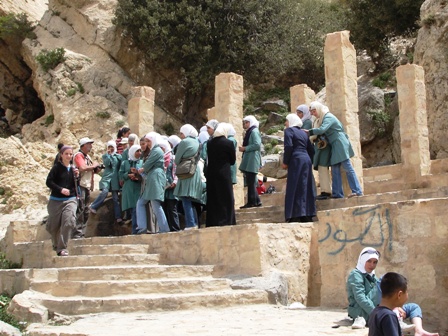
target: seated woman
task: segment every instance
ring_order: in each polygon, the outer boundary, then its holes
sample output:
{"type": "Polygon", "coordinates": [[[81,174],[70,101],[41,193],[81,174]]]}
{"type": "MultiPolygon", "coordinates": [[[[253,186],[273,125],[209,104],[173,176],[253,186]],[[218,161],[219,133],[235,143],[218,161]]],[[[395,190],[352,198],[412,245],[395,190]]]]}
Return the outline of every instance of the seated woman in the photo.
{"type": "MultiPolygon", "coordinates": [[[[361,328],[365,327],[368,318],[373,309],[379,304],[381,296],[379,285],[380,281],[375,275],[375,269],[380,257],[380,253],[372,247],[366,247],[361,251],[356,268],[351,271],[347,281],[346,287],[349,305],[348,308],[348,315],[355,320],[352,328],[361,328]]],[[[415,336],[438,336],[438,333],[430,333],[424,330],[422,326],[422,312],[420,306],[414,303],[408,303],[401,307],[397,307],[397,313],[403,318],[409,318],[413,324],[412,326],[400,323],[401,329],[415,328],[415,336]]]]}

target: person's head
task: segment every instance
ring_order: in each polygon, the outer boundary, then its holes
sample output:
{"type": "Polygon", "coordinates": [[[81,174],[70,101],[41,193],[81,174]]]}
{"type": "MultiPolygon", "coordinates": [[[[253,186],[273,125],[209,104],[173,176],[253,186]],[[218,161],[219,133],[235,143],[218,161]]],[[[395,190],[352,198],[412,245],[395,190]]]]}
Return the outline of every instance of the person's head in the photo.
{"type": "Polygon", "coordinates": [[[58,152],[60,152],[61,148],[65,145],[63,143],[59,143],[57,144],[58,152]]]}
{"type": "Polygon", "coordinates": [[[136,144],[138,144],[138,135],[133,133],[128,136],[128,142],[129,148],[136,144]]]}
{"type": "Polygon", "coordinates": [[[328,114],[329,110],[327,106],[320,103],[321,102],[315,101],[311,103],[309,108],[310,114],[319,119],[323,117],[327,112],[328,114]]]}
{"type": "Polygon", "coordinates": [[[130,133],[131,129],[127,127],[123,127],[119,129],[117,134],[117,138],[119,139],[124,137],[128,137],[130,133]]]}
{"type": "Polygon", "coordinates": [[[140,140],[140,145],[142,152],[145,152],[147,149],[147,143],[145,137],[142,137],[140,140]]]}
{"type": "Polygon", "coordinates": [[[168,141],[173,149],[180,143],[181,139],[176,135],[172,135],[168,137],[168,141]]]}
{"type": "Polygon", "coordinates": [[[161,139],[159,133],[155,132],[148,132],[150,133],[146,134],[145,139],[149,148],[152,149],[157,145],[158,145],[161,139]]]}
{"type": "Polygon", "coordinates": [[[230,130],[232,126],[230,124],[226,123],[220,123],[217,127],[215,131],[214,136],[217,137],[223,136],[227,138],[229,134],[230,130]]]}
{"type": "Polygon", "coordinates": [[[106,147],[107,153],[111,155],[115,154],[117,151],[117,146],[115,141],[113,140],[111,140],[107,142],[106,147]]]}
{"type": "Polygon", "coordinates": [[[216,119],[211,119],[206,123],[207,133],[211,136],[213,135],[219,123],[216,119]]]}
{"type": "Polygon", "coordinates": [[[299,117],[301,118],[302,122],[306,120],[311,119],[311,115],[308,106],[304,104],[300,104],[296,109],[296,112],[299,117]]]}
{"type": "Polygon", "coordinates": [[[288,114],[286,118],[285,125],[287,128],[290,127],[302,127],[303,123],[299,116],[296,114],[288,114]]]}
{"type": "Polygon", "coordinates": [[[168,141],[162,138],[160,142],[158,143],[160,147],[163,151],[165,154],[171,151],[171,146],[168,141]]]}
{"type": "Polygon", "coordinates": [[[140,145],[134,145],[130,147],[129,152],[129,159],[132,161],[136,161],[140,158],[141,154],[141,149],[140,145]]]}
{"type": "Polygon", "coordinates": [[[208,131],[206,129],[205,131],[201,131],[199,134],[198,139],[201,144],[202,144],[209,140],[210,139],[210,135],[208,131]]]}
{"type": "Polygon", "coordinates": [[[129,142],[127,137],[123,137],[125,138],[122,138],[120,142],[119,141],[120,145],[122,145],[123,148],[127,148],[128,146],[128,144],[129,142]]]}
{"type": "Polygon", "coordinates": [[[87,137],[83,137],[85,138],[80,139],[79,143],[80,147],[80,150],[85,154],[89,153],[90,152],[92,148],[92,145],[94,142],[95,141],[87,137]]]}
{"type": "Polygon", "coordinates": [[[191,137],[195,138],[198,137],[198,133],[196,129],[190,124],[184,124],[180,129],[180,138],[183,139],[187,137],[191,137]]]}
{"type": "Polygon", "coordinates": [[[359,256],[358,261],[356,268],[361,272],[363,273],[374,274],[375,269],[378,263],[380,256],[380,252],[375,249],[372,247],[365,247],[361,252],[359,256]]]}
{"type": "Polygon", "coordinates": [[[257,120],[253,115],[250,115],[243,118],[243,127],[245,130],[253,126],[256,127],[260,126],[259,125],[259,123],[257,120]]]}
{"type": "Polygon", "coordinates": [[[60,154],[60,159],[62,163],[66,166],[69,166],[71,162],[73,155],[73,151],[72,147],[64,145],[65,146],[62,146],[59,152],[60,154]]]}
{"type": "Polygon", "coordinates": [[[229,124],[228,137],[234,137],[236,133],[236,131],[233,125],[231,124],[229,124]]]}
{"type": "Polygon", "coordinates": [[[400,307],[406,302],[408,298],[407,283],[407,279],[403,275],[393,272],[387,272],[382,278],[380,285],[381,290],[382,294],[382,297],[392,302],[395,307],[400,307]]]}

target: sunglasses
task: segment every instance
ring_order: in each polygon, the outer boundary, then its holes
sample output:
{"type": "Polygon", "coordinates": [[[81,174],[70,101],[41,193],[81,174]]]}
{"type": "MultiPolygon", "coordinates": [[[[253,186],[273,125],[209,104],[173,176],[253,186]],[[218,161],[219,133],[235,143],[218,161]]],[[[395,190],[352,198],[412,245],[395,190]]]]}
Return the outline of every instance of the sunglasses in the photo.
{"type": "Polygon", "coordinates": [[[365,254],[377,254],[379,258],[381,256],[380,252],[374,249],[370,249],[365,251],[361,254],[361,256],[365,254]]]}

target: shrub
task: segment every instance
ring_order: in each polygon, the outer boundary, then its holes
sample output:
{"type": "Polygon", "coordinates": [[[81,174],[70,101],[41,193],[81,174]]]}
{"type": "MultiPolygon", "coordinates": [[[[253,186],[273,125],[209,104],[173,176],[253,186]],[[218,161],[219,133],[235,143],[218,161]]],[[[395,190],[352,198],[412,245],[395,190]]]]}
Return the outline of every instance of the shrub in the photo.
{"type": "Polygon", "coordinates": [[[266,154],[270,153],[270,152],[272,149],[273,148],[271,144],[269,143],[268,143],[264,145],[264,149],[266,153],[266,154]]]}
{"type": "Polygon", "coordinates": [[[436,23],[435,15],[434,14],[430,14],[422,20],[422,26],[426,28],[429,28],[436,23]]]}
{"type": "Polygon", "coordinates": [[[82,94],[85,93],[85,90],[82,84],[78,82],[76,82],[77,87],[78,91],[82,94]]]}
{"type": "Polygon", "coordinates": [[[174,127],[171,122],[169,122],[165,123],[162,127],[162,130],[166,133],[164,134],[171,135],[175,133],[175,131],[174,127]]]}
{"type": "Polygon", "coordinates": [[[54,121],[54,115],[48,115],[45,120],[45,126],[47,126],[51,125],[54,121]]]}
{"type": "Polygon", "coordinates": [[[125,121],[123,120],[117,120],[115,123],[116,127],[119,128],[123,127],[125,125],[125,121]]]}
{"type": "Polygon", "coordinates": [[[19,269],[23,266],[21,264],[17,263],[13,263],[6,259],[6,257],[4,253],[0,253],[0,269],[19,269]]]}
{"type": "Polygon", "coordinates": [[[96,116],[102,119],[107,119],[111,117],[111,114],[107,111],[100,111],[102,112],[98,112],[97,111],[96,116]]]}
{"type": "Polygon", "coordinates": [[[5,38],[12,37],[21,41],[22,41],[26,38],[35,38],[36,36],[33,31],[35,27],[28,19],[28,15],[24,13],[18,14],[11,13],[0,17],[0,38],[4,39],[5,38]]]}
{"type": "Polygon", "coordinates": [[[374,86],[378,87],[382,89],[386,88],[387,85],[391,82],[392,78],[392,74],[389,72],[383,72],[385,73],[381,73],[380,75],[373,79],[372,84],[374,86]]]}
{"type": "Polygon", "coordinates": [[[278,140],[276,139],[271,139],[271,141],[270,142],[273,147],[277,146],[278,144],[278,140]]]}
{"type": "Polygon", "coordinates": [[[378,110],[369,110],[365,112],[372,118],[372,119],[377,129],[377,134],[381,136],[383,136],[386,132],[388,124],[391,122],[391,117],[386,111],[378,110]]]}
{"type": "Polygon", "coordinates": [[[72,96],[76,94],[77,90],[76,88],[72,88],[67,91],[67,96],[71,97],[72,96]]]}
{"type": "Polygon", "coordinates": [[[59,64],[65,61],[65,49],[63,48],[56,48],[58,49],[46,50],[48,49],[43,49],[36,57],[37,62],[39,63],[44,71],[47,72],[51,69],[53,69],[59,64]]]}
{"type": "Polygon", "coordinates": [[[283,129],[285,127],[282,125],[275,125],[277,126],[273,126],[269,128],[266,132],[266,134],[270,135],[271,134],[276,133],[278,131],[283,129]]]}

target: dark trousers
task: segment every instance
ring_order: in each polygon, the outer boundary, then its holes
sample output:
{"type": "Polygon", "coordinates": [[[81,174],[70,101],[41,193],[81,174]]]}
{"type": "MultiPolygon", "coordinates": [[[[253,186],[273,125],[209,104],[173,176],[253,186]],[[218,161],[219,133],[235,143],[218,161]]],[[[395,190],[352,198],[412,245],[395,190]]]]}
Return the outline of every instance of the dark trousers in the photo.
{"type": "Polygon", "coordinates": [[[73,238],[80,238],[84,237],[86,229],[86,225],[88,220],[89,212],[88,205],[90,201],[90,189],[80,186],[80,196],[79,194],[80,199],[76,213],[76,226],[73,232],[73,238]]]}
{"type": "Polygon", "coordinates": [[[178,201],[175,199],[165,199],[163,205],[163,207],[167,220],[170,231],[180,231],[179,217],[177,209],[177,205],[178,201]]]}
{"type": "Polygon", "coordinates": [[[257,205],[261,203],[260,199],[257,192],[256,188],[258,184],[257,181],[257,173],[245,172],[246,182],[248,191],[247,194],[247,204],[252,205],[257,205]]]}

